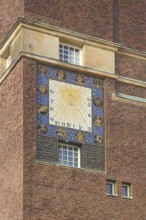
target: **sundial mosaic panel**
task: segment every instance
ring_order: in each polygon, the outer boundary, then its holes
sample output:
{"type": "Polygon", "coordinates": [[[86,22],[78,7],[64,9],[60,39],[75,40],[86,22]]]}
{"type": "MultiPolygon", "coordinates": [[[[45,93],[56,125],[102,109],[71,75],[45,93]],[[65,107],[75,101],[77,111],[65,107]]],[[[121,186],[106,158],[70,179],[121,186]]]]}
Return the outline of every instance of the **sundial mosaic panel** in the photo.
{"type": "Polygon", "coordinates": [[[100,78],[79,73],[68,70],[64,70],[60,68],[48,66],[41,64],[37,64],[37,72],[36,76],[37,88],[36,94],[37,100],[37,133],[43,136],[56,138],[71,142],[75,142],[88,144],[101,145],[103,144],[104,136],[104,110],[103,106],[104,102],[104,87],[104,80],[100,78]]]}

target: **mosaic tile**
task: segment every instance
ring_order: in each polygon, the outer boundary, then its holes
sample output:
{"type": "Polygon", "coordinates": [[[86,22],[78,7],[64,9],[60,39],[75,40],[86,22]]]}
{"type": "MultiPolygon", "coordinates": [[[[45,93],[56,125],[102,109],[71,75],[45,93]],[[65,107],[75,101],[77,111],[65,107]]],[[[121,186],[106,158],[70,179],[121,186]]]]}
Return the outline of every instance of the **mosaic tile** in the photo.
{"type": "MultiPolygon", "coordinates": [[[[104,135],[104,124],[99,121],[104,118],[104,111],[103,106],[104,94],[103,90],[104,80],[99,78],[90,76],[75,72],[71,71],[44,65],[38,64],[36,80],[37,82],[37,89],[36,93],[37,105],[37,114],[36,118],[37,122],[37,128],[38,134],[44,135],[50,137],[54,137],[67,140],[68,141],[81,143],[92,144],[99,144],[103,143],[104,135]],[[71,84],[91,89],[92,95],[92,116],[93,120],[92,127],[92,132],[87,131],[79,129],[68,128],[64,126],[60,127],[54,124],[49,124],[49,113],[50,109],[49,96],[49,80],[54,80],[60,82],[67,83],[67,85],[71,84]]],[[[59,85],[64,85],[63,83],[59,85]]]]}

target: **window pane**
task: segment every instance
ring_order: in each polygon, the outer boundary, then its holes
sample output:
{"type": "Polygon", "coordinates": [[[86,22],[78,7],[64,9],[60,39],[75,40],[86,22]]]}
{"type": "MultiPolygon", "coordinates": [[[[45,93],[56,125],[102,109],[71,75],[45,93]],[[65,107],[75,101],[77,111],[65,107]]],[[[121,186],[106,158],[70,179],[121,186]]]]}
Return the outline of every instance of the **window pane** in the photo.
{"type": "Polygon", "coordinates": [[[78,163],[79,151],[78,153],[79,148],[75,147],[71,147],[67,145],[65,146],[66,145],[61,145],[60,143],[58,151],[59,157],[58,155],[59,159],[59,163],[65,165],[76,167],[80,166],[79,165],[78,163]]]}
{"type": "Polygon", "coordinates": [[[106,192],[107,194],[111,194],[112,196],[113,192],[113,183],[107,183],[106,186],[106,192]]]}
{"type": "Polygon", "coordinates": [[[64,53],[67,57],[68,55],[68,51],[66,50],[64,50],[64,53]]]}
{"type": "Polygon", "coordinates": [[[67,151],[63,150],[63,155],[67,156],[67,151]]]}
{"type": "Polygon", "coordinates": [[[73,162],[69,162],[68,164],[69,166],[73,166],[73,162]]]}
{"type": "Polygon", "coordinates": [[[77,167],[78,167],[78,163],[75,163],[74,166],[77,167]]]}
{"type": "Polygon", "coordinates": [[[68,50],[68,46],[64,46],[64,49],[67,50],[68,50]]]}
{"type": "Polygon", "coordinates": [[[69,51],[69,55],[73,57],[74,57],[74,51],[69,51]]]}
{"type": "Polygon", "coordinates": [[[60,153],[59,158],[60,161],[62,159],[62,155],[60,153]]]}
{"type": "Polygon", "coordinates": [[[75,63],[74,58],[75,57],[69,57],[69,61],[74,64],[75,63]]]}
{"type": "Polygon", "coordinates": [[[64,61],[67,62],[68,62],[68,57],[64,55],[64,61]]]}
{"type": "Polygon", "coordinates": [[[67,161],[67,156],[63,156],[63,160],[67,161]]]}
{"type": "Polygon", "coordinates": [[[77,157],[78,153],[76,152],[74,152],[74,157],[77,157]]]}
{"type": "Polygon", "coordinates": [[[78,158],[75,158],[74,161],[77,162],[78,162],[78,158]]]}
{"type": "Polygon", "coordinates": [[[59,56],[60,61],[61,60],[63,59],[63,55],[61,53],[59,56]]]}
{"type": "Polygon", "coordinates": [[[63,165],[67,165],[67,161],[63,161],[62,165],[63,163],[63,165]]]}
{"type": "Polygon", "coordinates": [[[74,52],[74,48],[71,48],[70,46],[70,51],[73,52],[74,52]]]}
{"type": "Polygon", "coordinates": [[[63,51],[61,47],[59,50],[59,53],[63,53],[63,51]]]}
{"type": "Polygon", "coordinates": [[[69,161],[73,161],[73,157],[68,157],[68,159],[69,161]]]}
{"type": "Polygon", "coordinates": [[[70,152],[69,150],[68,154],[69,156],[73,156],[73,152],[70,152]]]}
{"type": "Polygon", "coordinates": [[[77,59],[75,59],[75,63],[78,64],[79,64],[79,60],[77,59]]]}
{"type": "Polygon", "coordinates": [[[122,186],[122,196],[124,197],[128,197],[128,186],[122,186]]]}

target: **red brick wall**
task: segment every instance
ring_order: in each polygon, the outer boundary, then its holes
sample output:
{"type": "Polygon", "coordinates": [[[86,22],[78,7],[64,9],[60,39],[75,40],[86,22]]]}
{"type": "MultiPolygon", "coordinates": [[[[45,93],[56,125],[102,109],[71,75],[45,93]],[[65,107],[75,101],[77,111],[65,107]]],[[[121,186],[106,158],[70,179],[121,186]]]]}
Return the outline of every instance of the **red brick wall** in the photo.
{"type": "Polygon", "coordinates": [[[146,50],[146,45],[145,41],[146,35],[145,31],[146,27],[145,22],[145,16],[146,0],[135,0],[137,1],[129,0],[94,0],[90,1],[90,0],[75,1],[71,0],[60,0],[58,4],[58,0],[49,1],[45,0],[39,1],[34,0],[30,2],[29,0],[25,0],[25,17],[35,20],[40,21],[54,25],[72,30],[77,32],[112,41],[117,42],[125,46],[136,49],[142,50],[146,50]]]}
{"type": "Polygon", "coordinates": [[[27,219],[25,220],[31,219],[32,205],[32,197],[33,187],[32,183],[34,168],[35,163],[36,165],[36,111],[36,101],[35,97],[36,87],[36,83],[35,79],[36,75],[36,62],[24,58],[23,61],[23,84],[24,88],[23,92],[24,112],[24,118],[23,116],[24,122],[23,138],[24,142],[24,154],[23,152],[24,158],[24,169],[23,173],[24,177],[24,185],[23,190],[24,194],[23,207],[24,211],[23,215],[23,219],[27,219]]]}
{"type": "MultiPolygon", "coordinates": [[[[145,143],[146,143],[145,127],[145,123],[146,105],[142,106],[135,102],[133,104],[116,101],[111,100],[111,85],[114,92],[115,83],[108,80],[107,87],[107,99],[107,109],[106,107],[107,117],[106,121],[107,127],[106,126],[107,136],[106,138],[107,142],[107,152],[106,156],[107,160],[107,168],[110,175],[116,175],[120,185],[121,181],[132,183],[133,197],[132,201],[125,200],[120,198],[117,201],[117,210],[120,214],[117,219],[141,219],[145,220],[145,206],[146,202],[145,191],[146,187],[145,183],[146,177],[145,171],[146,163],[145,159],[146,151],[145,143]]],[[[120,191],[119,194],[120,197],[120,191]]]]}
{"type": "Polygon", "coordinates": [[[0,0],[0,44],[2,41],[9,32],[19,17],[23,17],[23,1],[21,0],[0,0]]]}
{"type": "Polygon", "coordinates": [[[25,17],[30,19],[44,22],[50,24],[69,29],[74,31],[109,40],[112,40],[112,34],[113,36],[112,29],[113,25],[112,12],[112,0],[105,0],[107,1],[99,0],[92,0],[92,4],[90,0],[75,1],[71,0],[70,1],[66,0],[59,0],[61,1],[55,0],[49,1],[45,0],[39,1],[34,0],[30,2],[29,0],[25,0],[25,17]]]}
{"type": "Polygon", "coordinates": [[[129,85],[125,83],[119,83],[118,81],[115,85],[115,92],[118,93],[122,93],[128,95],[135,96],[139,97],[144,98],[146,99],[146,89],[138,86],[130,85],[129,85]]]}
{"type": "Polygon", "coordinates": [[[22,212],[23,214],[23,94],[22,73],[23,69],[22,62],[20,62],[7,77],[0,86],[0,220],[19,220],[23,219],[22,212]]]}
{"type": "Polygon", "coordinates": [[[114,10],[113,8],[114,16],[114,25],[113,23],[114,41],[115,41],[124,45],[125,46],[141,50],[146,50],[146,31],[145,33],[146,27],[145,15],[146,13],[146,1],[144,0],[113,0],[113,4],[114,10]]]}
{"type": "Polygon", "coordinates": [[[142,81],[146,81],[146,64],[145,60],[141,60],[137,58],[129,57],[124,55],[118,54],[116,54],[115,70],[116,74],[120,75],[121,76],[138,80],[142,81]]]}
{"type": "Polygon", "coordinates": [[[36,149],[35,104],[35,78],[36,66],[34,61],[24,59],[24,104],[25,108],[24,117],[25,124],[24,129],[24,153],[25,157],[24,170],[24,219],[39,220],[87,220],[93,220],[98,219],[103,220],[107,219],[130,220],[136,220],[138,219],[145,220],[145,177],[146,179],[145,168],[146,164],[145,157],[146,154],[145,149],[146,138],[145,133],[145,122],[144,118],[146,114],[146,108],[138,105],[137,103],[131,104],[112,100],[112,94],[115,90],[115,84],[114,80],[106,80],[105,89],[106,111],[106,169],[107,173],[98,173],[86,170],[63,167],[51,164],[37,162],[36,157],[36,149]],[[106,183],[106,179],[117,180],[117,197],[106,196],[106,192],[105,187],[106,183]],[[123,199],[121,196],[121,186],[122,182],[127,182],[132,183],[132,191],[133,199],[123,199]]]}

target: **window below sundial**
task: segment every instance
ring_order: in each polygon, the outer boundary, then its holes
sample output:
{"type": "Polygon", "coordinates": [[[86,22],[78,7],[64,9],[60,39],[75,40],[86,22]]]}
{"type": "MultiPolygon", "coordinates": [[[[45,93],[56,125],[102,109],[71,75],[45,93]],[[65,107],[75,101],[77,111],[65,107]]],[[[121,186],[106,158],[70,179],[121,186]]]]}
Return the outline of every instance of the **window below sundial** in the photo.
{"type": "Polygon", "coordinates": [[[62,143],[59,143],[58,152],[58,154],[59,160],[58,160],[60,165],[62,165],[74,167],[80,167],[80,148],[76,146],[62,143]]]}

